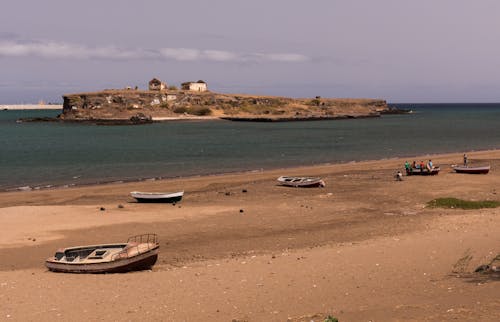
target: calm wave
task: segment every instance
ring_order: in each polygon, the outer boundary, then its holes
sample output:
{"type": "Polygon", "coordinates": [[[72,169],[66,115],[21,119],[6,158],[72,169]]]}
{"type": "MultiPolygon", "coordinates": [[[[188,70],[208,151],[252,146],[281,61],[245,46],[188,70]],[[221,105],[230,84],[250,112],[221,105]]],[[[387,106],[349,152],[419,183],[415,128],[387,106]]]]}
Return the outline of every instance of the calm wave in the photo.
{"type": "Polygon", "coordinates": [[[59,111],[0,111],[0,190],[14,188],[97,183],[124,180],[136,180],[155,177],[174,177],[293,166],[388,158],[392,157],[500,148],[500,104],[400,104],[399,107],[411,108],[415,113],[407,115],[390,115],[374,119],[276,123],[249,123],[222,121],[160,123],[151,125],[133,126],[102,126],[47,123],[15,123],[19,117],[55,116],[59,111]]]}

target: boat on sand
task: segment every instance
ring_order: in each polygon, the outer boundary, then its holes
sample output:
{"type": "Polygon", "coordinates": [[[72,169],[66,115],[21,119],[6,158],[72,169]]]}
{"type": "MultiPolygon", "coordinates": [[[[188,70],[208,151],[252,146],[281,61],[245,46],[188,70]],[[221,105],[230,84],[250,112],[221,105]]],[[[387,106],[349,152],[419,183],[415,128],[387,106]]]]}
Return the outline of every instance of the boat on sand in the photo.
{"type": "Polygon", "coordinates": [[[475,167],[461,166],[454,166],[453,169],[454,169],[456,173],[478,174],[486,174],[488,173],[490,169],[490,165],[486,166],[475,167]]]}
{"type": "Polygon", "coordinates": [[[412,168],[411,170],[407,170],[406,173],[408,176],[417,175],[435,175],[439,174],[440,168],[441,167],[435,167],[431,168],[425,167],[423,169],[419,168],[412,168]]]}
{"type": "Polygon", "coordinates": [[[181,201],[182,197],[183,197],[184,191],[176,192],[142,192],[134,191],[129,194],[139,202],[146,203],[175,203],[181,201]]]}
{"type": "Polygon", "coordinates": [[[116,273],[140,270],[150,269],[157,261],[159,245],[158,239],[156,234],[144,234],[128,238],[127,243],[115,243],[73,247],[58,249],[53,257],[48,258],[45,263],[46,267],[51,271],[57,272],[74,273],[116,273]]]}
{"type": "Polygon", "coordinates": [[[277,180],[279,184],[284,186],[299,187],[325,187],[325,183],[321,178],[317,177],[296,177],[284,176],[280,176],[277,180]]]}

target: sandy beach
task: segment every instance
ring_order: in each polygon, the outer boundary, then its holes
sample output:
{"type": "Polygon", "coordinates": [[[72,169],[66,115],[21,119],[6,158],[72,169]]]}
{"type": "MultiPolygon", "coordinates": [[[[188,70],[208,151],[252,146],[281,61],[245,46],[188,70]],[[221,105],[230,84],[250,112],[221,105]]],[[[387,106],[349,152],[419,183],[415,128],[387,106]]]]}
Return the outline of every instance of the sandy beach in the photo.
{"type": "Polygon", "coordinates": [[[450,167],[463,159],[460,153],[415,157],[407,161],[431,160],[442,168],[438,176],[405,176],[401,182],[394,180],[395,171],[403,168],[404,158],[232,174],[70,188],[0,193],[0,321],[7,321],[288,321],[321,321],[329,314],[342,321],[500,321],[500,276],[472,274],[475,268],[488,262],[500,252],[500,208],[475,210],[428,208],[425,203],[437,197],[454,197],[469,200],[500,200],[500,150],[467,153],[472,165],[490,164],[492,169],[488,175],[455,174],[450,167]],[[152,270],[122,274],[81,275],[48,272],[43,263],[57,248],[78,245],[126,241],[127,237],[142,233],[157,233],[160,240],[160,257],[152,270]],[[184,199],[178,204],[138,204],[128,193],[134,191],[185,191],[184,199]],[[276,178],[281,175],[301,175],[322,176],[327,187],[303,189],[276,186],[276,178]]]}

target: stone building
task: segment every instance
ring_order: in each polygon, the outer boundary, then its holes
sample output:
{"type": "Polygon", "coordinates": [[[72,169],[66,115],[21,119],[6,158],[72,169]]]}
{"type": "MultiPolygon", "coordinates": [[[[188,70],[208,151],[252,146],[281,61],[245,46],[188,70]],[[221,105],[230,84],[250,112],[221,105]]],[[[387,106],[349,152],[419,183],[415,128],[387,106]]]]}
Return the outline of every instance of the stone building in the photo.
{"type": "Polygon", "coordinates": [[[165,90],[167,86],[166,83],[163,82],[156,78],[154,78],[150,81],[149,82],[149,90],[154,91],[158,91],[165,90]]]}
{"type": "Polygon", "coordinates": [[[192,91],[203,92],[208,90],[207,85],[203,80],[199,80],[196,82],[186,82],[181,84],[183,90],[188,90],[192,91]]]}

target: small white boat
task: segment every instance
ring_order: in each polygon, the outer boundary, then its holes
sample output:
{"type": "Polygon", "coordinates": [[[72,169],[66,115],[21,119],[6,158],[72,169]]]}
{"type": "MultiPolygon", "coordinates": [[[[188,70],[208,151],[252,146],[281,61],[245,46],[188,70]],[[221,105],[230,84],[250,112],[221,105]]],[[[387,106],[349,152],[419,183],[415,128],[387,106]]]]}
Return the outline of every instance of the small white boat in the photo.
{"type": "Polygon", "coordinates": [[[317,177],[298,177],[280,176],[277,180],[279,184],[284,186],[299,187],[324,187],[325,183],[321,178],[317,177]]]}
{"type": "Polygon", "coordinates": [[[135,236],[129,238],[126,243],[117,243],[82,246],[64,248],[57,250],[54,256],[47,259],[45,263],[47,268],[51,271],[57,272],[74,273],[115,273],[149,269],[156,263],[158,255],[159,244],[157,235],[153,234],[144,234],[135,236]]]}
{"type": "Polygon", "coordinates": [[[181,201],[182,197],[183,197],[184,191],[176,192],[170,193],[172,192],[142,192],[134,191],[129,194],[139,202],[158,203],[175,203],[181,201]]]}

